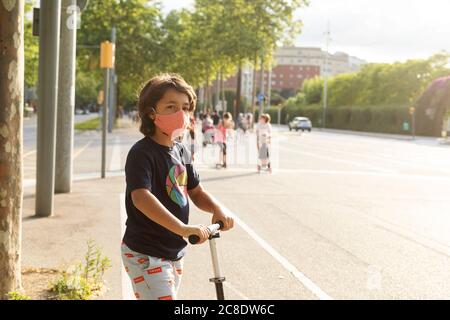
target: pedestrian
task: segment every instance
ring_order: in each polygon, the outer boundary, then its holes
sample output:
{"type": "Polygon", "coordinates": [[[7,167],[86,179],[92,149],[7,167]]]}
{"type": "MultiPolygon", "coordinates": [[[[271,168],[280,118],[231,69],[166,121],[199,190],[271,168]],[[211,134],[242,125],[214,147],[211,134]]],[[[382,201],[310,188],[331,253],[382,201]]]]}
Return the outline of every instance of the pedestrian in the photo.
{"type": "Polygon", "coordinates": [[[272,174],[272,170],[270,160],[270,150],[269,150],[271,142],[272,132],[272,128],[270,123],[271,119],[270,114],[262,114],[259,119],[259,121],[256,130],[257,143],[258,157],[257,171],[260,172],[262,168],[266,168],[272,174]]]}
{"type": "Polygon", "coordinates": [[[193,114],[191,114],[190,119],[190,123],[188,127],[190,140],[190,147],[191,157],[192,161],[194,161],[195,153],[195,134],[196,120],[193,114]]]}
{"type": "Polygon", "coordinates": [[[133,145],[128,154],[125,167],[126,181],[126,193],[125,200],[127,216],[126,229],[121,247],[123,264],[131,280],[136,298],[146,300],[167,300],[176,299],[183,270],[183,263],[187,243],[184,238],[193,235],[198,235],[201,244],[209,238],[209,230],[204,225],[188,225],[189,211],[189,198],[198,208],[212,214],[212,222],[223,221],[224,225],[223,232],[233,228],[233,219],[225,214],[219,205],[201,185],[199,176],[189,159],[189,150],[174,139],[183,133],[189,122],[189,113],[195,110],[196,96],[192,87],[185,82],[181,76],[173,74],[161,74],[148,81],[140,92],[138,104],[140,119],[140,131],[145,136],[133,145]]]}
{"type": "Polygon", "coordinates": [[[219,115],[218,115],[217,111],[214,111],[212,117],[214,127],[217,127],[219,123],[220,119],[219,115]]]}
{"type": "Polygon", "coordinates": [[[213,121],[209,113],[207,113],[202,123],[203,143],[203,147],[206,147],[207,144],[213,142],[214,134],[214,128],[213,121]]]}
{"type": "Polygon", "coordinates": [[[234,129],[234,125],[231,113],[227,112],[223,116],[218,125],[217,133],[216,131],[215,136],[215,142],[219,145],[220,149],[219,158],[219,163],[215,166],[218,168],[227,168],[226,160],[227,148],[227,139],[228,131],[234,129]]]}
{"type": "Polygon", "coordinates": [[[251,112],[247,112],[246,116],[247,126],[248,130],[251,130],[253,127],[253,116],[251,112]]]}

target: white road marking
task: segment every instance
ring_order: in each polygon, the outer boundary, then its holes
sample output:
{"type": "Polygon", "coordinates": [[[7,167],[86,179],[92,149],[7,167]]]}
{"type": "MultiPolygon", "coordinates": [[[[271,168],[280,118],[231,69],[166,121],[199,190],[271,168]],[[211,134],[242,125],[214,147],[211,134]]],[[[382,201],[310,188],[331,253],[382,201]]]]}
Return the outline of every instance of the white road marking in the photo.
{"type": "Polygon", "coordinates": [[[329,157],[316,154],[304,151],[293,150],[287,147],[280,147],[280,149],[295,153],[320,159],[340,163],[349,164],[353,166],[363,167],[372,170],[385,173],[395,173],[395,171],[386,169],[357,162],[353,161],[340,159],[333,157],[329,157]]]}
{"type": "Polygon", "coordinates": [[[25,158],[37,152],[35,151],[37,150],[33,150],[31,151],[30,151],[24,154],[23,157],[24,158],[25,158]]]}
{"type": "Polygon", "coordinates": [[[88,142],[83,146],[83,147],[79,149],[75,152],[74,151],[73,158],[74,159],[75,159],[90,146],[93,142],[92,140],[88,142]]]}
{"type": "MultiPolygon", "coordinates": [[[[121,270],[122,292],[122,300],[136,300],[130,279],[126,273],[121,258],[121,270]]],[[[121,232],[121,237],[122,239],[125,231],[125,225],[127,217],[126,215],[125,200],[125,194],[123,193],[119,195],[120,199],[119,198],[120,204],[120,210],[121,232]]],[[[120,255],[121,257],[121,253],[119,253],[120,255]]]]}
{"type": "Polygon", "coordinates": [[[229,281],[226,281],[222,283],[231,290],[236,294],[239,296],[244,300],[251,300],[240,291],[233,286],[229,281]]]}
{"type": "Polygon", "coordinates": [[[226,213],[230,216],[234,218],[235,222],[249,234],[254,240],[276,260],[289,272],[307,288],[313,293],[321,300],[332,300],[332,298],[327,294],[317,285],[305,275],[301,272],[285,258],[280,254],[269,244],[264,240],[252,229],[235,214],[216,199],[215,199],[221,206],[226,213]]]}

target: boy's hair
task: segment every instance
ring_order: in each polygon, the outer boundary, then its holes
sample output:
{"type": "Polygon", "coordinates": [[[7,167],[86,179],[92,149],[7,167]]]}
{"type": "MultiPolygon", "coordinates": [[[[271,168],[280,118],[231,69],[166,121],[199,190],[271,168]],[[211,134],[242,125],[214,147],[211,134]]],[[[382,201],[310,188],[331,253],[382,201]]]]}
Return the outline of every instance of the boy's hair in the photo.
{"type": "Polygon", "coordinates": [[[262,114],[261,117],[262,118],[267,122],[265,123],[270,123],[271,119],[270,115],[266,113],[267,114],[262,114]]]}
{"type": "Polygon", "coordinates": [[[229,120],[232,120],[232,116],[230,112],[226,112],[225,114],[224,112],[223,119],[229,120]]]}
{"type": "Polygon", "coordinates": [[[141,121],[140,128],[140,132],[147,136],[152,136],[155,132],[155,125],[153,120],[149,116],[152,112],[156,112],[156,106],[158,101],[162,99],[164,95],[169,89],[173,89],[188,96],[190,106],[188,111],[192,112],[195,110],[197,97],[193,88],[178,74],[174,74],[164,73],[151,78],[143,87],[140,92],[138,99],[138,105],[139,117],[141,121]]]}

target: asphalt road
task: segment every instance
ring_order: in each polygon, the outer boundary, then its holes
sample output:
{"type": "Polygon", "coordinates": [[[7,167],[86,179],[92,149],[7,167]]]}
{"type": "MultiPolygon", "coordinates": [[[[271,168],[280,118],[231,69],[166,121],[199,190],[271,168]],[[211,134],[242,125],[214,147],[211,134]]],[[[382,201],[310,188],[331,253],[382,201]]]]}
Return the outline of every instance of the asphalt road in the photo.
{"type": "MultiPolygon", "coordinates": [[[[196,154],[196,165],[204,185],[237,219],[236,228],[218,239],[220,261],[223,273],[227,278],[225,293],[228,298],[245,299],[450,299],[450,147],[439,145],[434,139],[422,138],[412,141],[315,131],[309,134],[294,133],[280,127],[275,136],[272,149],[274,174],[256,173],[254,137],[250,134],[241,139],[236,146],[229,145],[229,169],[216,171],[214,164],[217,150],[211,146],[196,154]]],[[[200,299],[214,298],[214,287],[208,280],[212,275],[208,244],[190,248],[186,261],[186,270],[179,298],[200,299]]],[[[95,131],[75,135],[74,165],[75,177],[99,176],[100,168],[100,133],[95,131]]],[[[141,137],[136,128],[115,130],[109,139],[108,162],[109,176],[122,174],[127,152],[133,143],[141,137]]],[[[33,179],[34,154],[26,155],[34,149],[25,130],[25,180],[29,182],[33,179]]],[[[201,213],[192,204],[191,223],[208,223],[208,215],[201,213]]],[[[123,192],[124,186],[119,184],[118,192],[123,192]]]]}

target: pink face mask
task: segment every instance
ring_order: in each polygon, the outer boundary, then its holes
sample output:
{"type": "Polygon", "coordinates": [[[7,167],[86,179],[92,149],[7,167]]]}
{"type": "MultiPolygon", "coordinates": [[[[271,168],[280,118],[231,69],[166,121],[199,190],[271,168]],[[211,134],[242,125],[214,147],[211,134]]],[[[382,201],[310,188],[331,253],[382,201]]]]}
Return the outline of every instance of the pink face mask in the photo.
{"type": "Polygon", "coordinates": [[[165,134],[169,136],[173,140],[174,140],[183,133],[187,126],[189,122],[188,118],[183,110],[167,115],[157,114],[154,121],[155,125],[165,134]]]}

